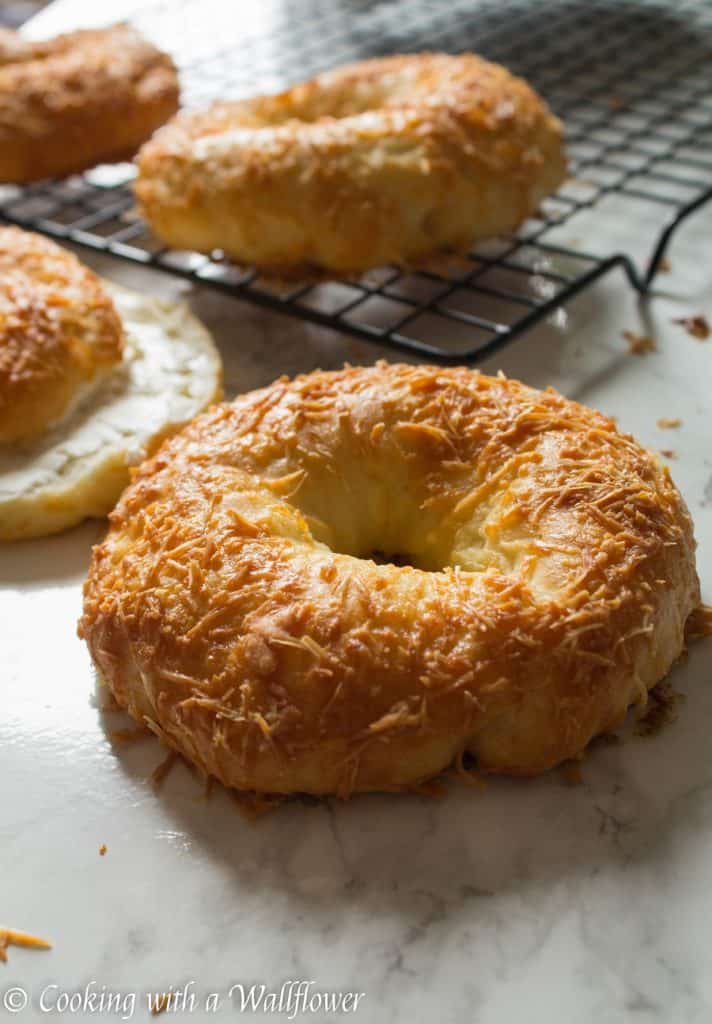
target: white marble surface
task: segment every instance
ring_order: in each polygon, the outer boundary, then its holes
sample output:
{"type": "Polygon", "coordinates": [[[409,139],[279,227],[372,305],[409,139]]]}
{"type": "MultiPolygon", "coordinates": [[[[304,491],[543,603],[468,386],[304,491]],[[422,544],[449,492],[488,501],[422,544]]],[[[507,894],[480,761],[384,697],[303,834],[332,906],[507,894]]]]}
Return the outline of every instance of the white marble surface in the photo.
{"type": "MultiPolygon", "coordinates": [[[[346,803],[294,804],[251,825],[222,791],[205,801],[201,786],[182,766],[175,769],[157,794],[146,779],[164,756],[154,740],[116,746],[109,732],[126,724],[117,713],[102,714],[86,652],[74,633],[89,546],[102,529],[94,523],[53,539],[0,550],[3,712],[0,722],[0,923],[52,938],[52,953],[13,950],[0,973],[0,989],[21,984],[35,1001],[48,984],[79,992],[90,982],[126,994],[168,989],[194,979],[200,996],[251,980],[277,987],[286,979],[313,980],[319,988],[365,991],[358,1016],[367,1021],[477,1021],[506,1024],[522,1013],[531,1021],[707,1021],[712,1013],[712,694],[709,687],[710,644],[698,644],[671,680],[687,697],[677,722],[654,739],[634,738],[593,751],[583,764],[583,786],[568,787],[557,773],[535,782],[492,780],[482,792],[453,785],[442,800],[369,796],[346,803]]],[[[697,267],[712,223],[712,210],[691,223],[670,254],[674,271],[661,279],[660,292],[642,310],[615,275],[571,305],[565,326],[542,325],[482,369],[503,370],[538,385],[549,384],[615,415],[647,445],[677,450],[672,469],[696,520],[703,592],[712,599],[712,453],[710,442],[712,342],[697,342],[669,321],[675,316],[712,309],[712,291],[697,267]],[[643,358],[628,355],[622,329],[647,330],[651,324],[660,350],[643,358]],[[681,416],[680,430],[658,430],[659,416],[681,416]]],[[[216,333],[225,356],[229,392],[266,383],[274,374],[376,359],[375,349],[129,265],[93,258],[88,260],[113,279],[164,295],[180,293],[216,333]]],[[[45,1019],[39,1004],[21,1017],[45,1019]]],[[[238,1014],[228,999],[221,1013],[238,1014]]]]}
{"type": "MultiPolygon", "coordinates": [[[[42,953],[13,948],[0,972],[0,1005],[7,990],[21,986],[30,1001],[17,1020],[47,1020],[60,992],[121,995],[123,1012],[65,1012],[72,1019],[149,1019],[145,995],[194,983],[195,1009],[182,1019],[243,1019],[230,986],[258,982],[277,990],[286,979],[313,981],[313,989],[364,992],[355,1017],[370,1024],[571,1022],[708,1022],[712,1017],[712,695],[710,684],[711,642],[697,644],[670,680],[685,696],[677,722],[652,739],[626,734],[617,745],[596,747],[584,761],[581,786],[567,785],[559,772],[533,782],[491,780],[482,791],[452,784],[443,798],[372,796],[339,802],[293,803],[251,825],[222,790],[206,801],[201,784],[179,765],[156,793],[147,780],[164,755],[153,738],[131,745],[112,743],[111,732],[128,724],[120,713],[104,713],[85,649],[75,636],[82,576],[101,524],[89,524],[57,538],[0,548],[0,670],[3,706],[0,727],[0,924],[51,938],[53,951],[42,953]],[[221,997],[216,1014],[203,1007],[210,992],[221,997]]],[[[675,449],[671,468],[695,518],[703,594],[712,601],[712,342],[695,342],[672,318],[712,310],[709,252],[712,209],[691,220],[669,253],[673,271],[660,277],[655,296],[642,307],[616,273],[482,367],[561,391],[606,411],[650,447],[675,449]],[[655,334],[659,351],[642,358],[628,354],[623,329],[655,334]],[[682,418],[681,429],[664,431],[655,426],[659,416],[682,418]]],[[[167,276],[84,253],[88,261],[114,280],[163,296],[181,295],[214,331],[222,349],[229,393],[267,383],[278,374],[375,360],[379,349],[262,311],[167,276]]],[[[299,1019],[342,1019],[322,1012],[299,1019]]]]}

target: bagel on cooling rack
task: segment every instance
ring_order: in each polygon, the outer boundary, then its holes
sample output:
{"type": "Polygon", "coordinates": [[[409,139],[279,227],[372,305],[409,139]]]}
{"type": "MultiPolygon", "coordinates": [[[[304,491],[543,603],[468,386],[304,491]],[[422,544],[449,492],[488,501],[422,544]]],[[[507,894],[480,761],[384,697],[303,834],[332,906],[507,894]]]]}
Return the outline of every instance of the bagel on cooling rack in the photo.
{"type": "Polygon", "coordinates": [[[179,752],[230,787],[273,792],[348,793],[403,788],[437,774],[469,750],[484,770],[531,776],[580,753],[592,737],[619,724],[631,702],[642,702],[682,651],[685,619],[700,604],[691,520],[666,468],[604,416],[558,395],[468,370],[383,365],[284,379],[200,416],[140,468],[113,514],[107,539],[93,550],[80,628],[98,668],[119,702],[179,752]]]}
{"type": "Polygon", "coordinates": [[[11,31],[0,29],[0,182],[21,183],[82,170],[100,162],[130,158],[155,129],[177,111],[179,95],[177,74],[172,60],[127,25],[119,24],[108,28],[73,32],[47,41],[32,42],[11,31]]]}
{"type": "Polygon", "coordinates": [[[513,231],[562,180],[565,170],[560,124],[529,85],[503,68],[472,55],[423,54],[371,60],[330,71],[278,95],[217,104],[204,112],[179,114],[140,151],[135,189],[142,213],[158,236],[173,247],[209,252],[219,248],[235,260],[282,271],[313,266],[336,272],[355,272],[386,263],[411,264],[443,250],[466,250],[475,240],[513,231]]]}
{"type": "Polygon", "coordinates": [[[0,541],[52,534],[90,516],[106,515],[129,479],[129,465],[140,460],[163,438],[220,396],[220,359],[206,330],[181,306],[164,304],[102,282],[72,254],[38,235],[7,227],[0,229],[0,541]]]}

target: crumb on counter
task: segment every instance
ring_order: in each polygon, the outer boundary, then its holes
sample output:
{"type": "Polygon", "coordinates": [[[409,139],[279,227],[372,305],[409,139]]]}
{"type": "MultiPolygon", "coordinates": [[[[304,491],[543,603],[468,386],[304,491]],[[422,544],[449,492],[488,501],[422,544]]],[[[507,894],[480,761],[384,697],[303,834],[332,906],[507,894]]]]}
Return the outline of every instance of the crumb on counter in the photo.
{"type": "Polygon", "coordinates": [[[99,847],[99,855],[103,857],[106,854],[107,850],[107,845],[102,843],[99,847]]]}
{"type": "Polygon", "coordinates": [[[168,993],[164,993],[158,997],[151,1009],[151,1015],[156,1016],[160,1015],[168,1009],[170,1001],[170,996],[168,993]]]}
{"type": "Polygon", "coordinates": [[[661,449],[660,451],[662,456],[668,459],[676,459],[677,457],[676,452],[672,449],[661,449]]]}
{"type": "Polygon", "coordinates": [[[44,950],[48,950],[52,948],[51,943],[41,938],[25,933],[9,929],[0,928],[0,962],[6,963],[8,958],[7,955],[7,950],[10,945],[29,949],[44,950]]]}
{"type": "Polygon", "coordinates": [[[676,417],[660,417],[656,423],[657,427],[661,429],[675,429],[681,426],[682,420],[676,417]]]}
{"type": "Polygon", "coordinates": [[[671,265],[668,259],[664,257],[659,261],[658,267],[658,271],[663,273],[667,273],[671,272],[671,265]]]}
{"type": "Polygon", "coordinates": [[[711,329],[705,315],[698,314],[672,320],[673,323],[683,326],[689,335],[699,340],[706,340],[710,335],[711,329]]]}
{"type": "Polygon", "coordinates": [[[641,356],[658,349],[655,340],[652,336],[640,334],[630,330],[623,330],[623,336],[628,343],[630,353],[641,356]]]}

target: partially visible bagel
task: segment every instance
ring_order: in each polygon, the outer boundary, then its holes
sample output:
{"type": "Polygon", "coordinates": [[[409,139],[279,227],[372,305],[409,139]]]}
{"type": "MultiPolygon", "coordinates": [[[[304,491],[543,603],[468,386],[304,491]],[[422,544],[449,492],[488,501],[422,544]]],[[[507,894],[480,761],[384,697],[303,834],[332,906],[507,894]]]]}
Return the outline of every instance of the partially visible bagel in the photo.
{"type": "Polygon", "coordinates": [[[78,31],[36,43],[7,30],[0,30],[0,182],[21,183],[82,170],[104,161],[130,158],[147,138],[178,109],[179,90],[177,75],[172,59],[142,37],[135,29],[123,23],[108,28],[78,31]]]}
{"type": "Polygon", "coordinates": [[[221,358],[205,328],[182,305],[166,304],[102,281],[72,254],[48,239],[16,228],[0,228],[0,542],[53,534],[90,516],[107,515],[129,478],[129,467],[153,451],[160,441],[221,395],[221,358]]]}
{"type": "Polygon", "coordinates": [[[560,124],[534,90],[503,68],[472,55],[452,56],[434,53],[369,60],[328,72],[278,95],[217,104],[204,112],[179,114],[140,151],[135,188],[142,212],[156,233],[171,246],[202,251],[221,249],[237,261],[278,269],[312,265],[338,272],[354,272],[385,263],[413,263],[441,250],[466,250],[475,239],[506,233],[516,228],[563,179],[565,168],[560,124]]]}
{"type": "Polygon", "coordinates": [[[338,793],[407,787],[439,772],[470,751],[484,770],[531,776],[579,754],[594,735],[618,726],[632,702],[642,702],[684,648],[684,623],[699,604],[692,523],[666,467],[604,416],[557,394],[467,370],[383,365],[284,379],[200,416],[140,468],[113,514],[107,539],[93,551],[80,628],[98,668],[120,704],[198,766],[233,787],[274,792],[338,793]]]}
{"type": "Polygon", "coordinates": [[[0,227],[0,443],[25,441],[42,434],[58,422],[85,396],[88,389],[102,380],[122,361],[123,326],[113,303],[99,278],[73,255],[45,237],[13,227],[0,227]]]}

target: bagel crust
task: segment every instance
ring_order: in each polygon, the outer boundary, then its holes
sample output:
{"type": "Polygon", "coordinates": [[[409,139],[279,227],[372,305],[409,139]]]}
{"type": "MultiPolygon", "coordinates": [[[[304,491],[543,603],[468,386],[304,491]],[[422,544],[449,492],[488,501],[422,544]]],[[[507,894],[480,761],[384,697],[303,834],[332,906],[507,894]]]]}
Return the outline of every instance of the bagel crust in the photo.
{"type": "Polygon", "coordinates": [[[277,95],[216,104],[204,112],[179,114],[140,151],[135,189],[143,215],[163,240],[174,247],[209,252],[218,248],[237,261],[279,270],[314,266],[337,272],[356,272],[387,263],[409,264],[445,250],[466,251],[476,239],[512,232],[562,182],[565,171],[560,124],[534,90],[503,68],[472,55],[425,54],[368,60],[329,72],[277,95]]]}
{"type": "Polygon", "coordinates": [[[120,24],[103,29],[77,31],[44,41],[32,42],[9,30],[0,30],[0,181],[22,183],[83,170],[100,162],[130,158],[144,141],[178,109],[179,90],[176,70],[172,60],[128,25],[120,24]]]}
{"type": "Polygon", "coordinates": [[[532,776],[581,753],[593,736],[618,726],[632,703],[642,703],[684,648],[684,623],[700,601],[691,520],[666,468],[604,416],[556,394],[464,369],[381,364],[278,381],[200,416],[140,468],[112,516],[108,536],[93,552],[80,628],[96,665],[121,705],[203,770],[231,787],[268,792],[338,793],[407,788],[439,773],[470,751],[483,771],[532,776]]]}

